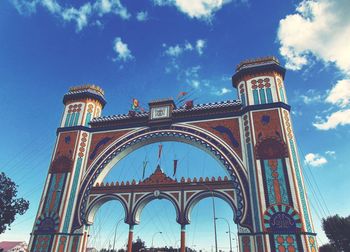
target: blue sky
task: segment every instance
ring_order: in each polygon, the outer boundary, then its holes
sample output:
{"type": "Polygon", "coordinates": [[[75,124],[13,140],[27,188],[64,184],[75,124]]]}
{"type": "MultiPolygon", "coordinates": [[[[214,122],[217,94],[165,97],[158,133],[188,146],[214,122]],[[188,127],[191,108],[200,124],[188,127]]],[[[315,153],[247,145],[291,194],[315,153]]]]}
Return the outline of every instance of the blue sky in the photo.
{"type": "MultiPolygon", "coordinates": [[[[294,128],[304,165],[304,171],[313,213],[313,217],[320,244],[327,241],[321,229],[320,218],[330,214],[349,215],[350,205],[347,195],[350,189],[348,164],[347,160],[350,144],[350,44],[347,40],[350,36],[350,6],[346,0],[261,1],[251,0],[196,0],[191,2],[183,0],[139,0],[137,4],[120,0],[81,0],[72,2],[63,0],[6,0],[0,2],[0,106],[2,110],[2,125],[0,151],[0,167],[19,184],[19,194],[31,200],[31,210],[14,222],[12,230],[0,236],[0,240],[28,240],[49,164],[57,128],[63,111],[62,98],[70,86],[88,83],[98,84],[105,90],[108,103],[102,114],[107,115],[127,112],[134,97],[139,99],[146,108],[148,101],[156,98],[175,97],[181,91],[191,91],[196,103],[232,99],[236,99],[236,93],[229,82],[235,67],[241,60],[275,54],[288,71],[285,80],[289,102],[292,107],[294,128]]],[[[175,214],[169,202],[151,202],[144,212],[146,220],[152,218],[152,213],[159,207],[164,207],[169,213],[159,219],[159,227],[175,214]]],[[[212,228],[210,220],[200,220],[210,205],[210,201],[203,201],[203,207],[199,207],[197,229],[201,231],[212,228]]],[[[164,230],[164,243],[176,242],[169,233],[178,231],[174,221],[174,229],[164,230]]],[[[219,166],[212,164],[212,170],[204,170],[209,174],[220,174],[219,166]]],[[[230,213],[228,206],[218,200],[222,214],[230,213]]],[[[198,232],[190,229],[195,227],[194,222],[189,229],[189,237],[199,237],[198,232]]],[[[113,208],[105,205],[100,212],[102,216],[113,208]]],[[[193,244],[204,244],[203,240],[193,239],[193,244]]],[[[190,146],[183,149],[197,151],[190,146]]],[[[222,234],[226,227],[221,223],[222,234]]],[[[191,167],[191,160],[185,162],[191,167]]]]}

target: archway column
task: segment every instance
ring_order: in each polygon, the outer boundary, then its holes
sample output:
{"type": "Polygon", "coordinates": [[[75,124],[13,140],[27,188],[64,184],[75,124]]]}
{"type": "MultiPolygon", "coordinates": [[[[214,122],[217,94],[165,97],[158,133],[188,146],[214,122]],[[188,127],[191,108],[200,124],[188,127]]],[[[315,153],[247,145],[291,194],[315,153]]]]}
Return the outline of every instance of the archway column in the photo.
{"type": "Polygon", "coordinates": [[[130,224],[129,225],[129,230],[128,241],[127,250],[128,252],[132,252],[132,248],[133,236],[134,225],[130,224]]]}
{"type": "Polygon", "coordinates": [[[181,245],[181,250],[179,251],[184,252],[186,251],[186,240],[185,242],[186,236],[186,226],[185,224],[181,224],[181,233],[180,237],[181,245]]]}

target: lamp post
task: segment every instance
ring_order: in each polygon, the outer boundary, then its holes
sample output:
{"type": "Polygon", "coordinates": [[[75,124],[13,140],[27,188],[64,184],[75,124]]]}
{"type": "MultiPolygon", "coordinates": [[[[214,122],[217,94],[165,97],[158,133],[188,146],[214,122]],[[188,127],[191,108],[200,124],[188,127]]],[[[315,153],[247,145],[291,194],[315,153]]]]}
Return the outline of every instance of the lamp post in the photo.
{"type": "Polygon", "coordinates": [[[120,223],[124,218],[122,218],[119,220],[118,221],[116,225],[114,234],[113,249],[112,249],[114,252],[116,239],[117,228],[120,223]]]}
{"type": "Polygon", "coordinates": [[[151,244],[153,251],[154,249],[153,248],[153,244],[154,238],[158,233],[161,234],[162,234],[161,230],[160,232],[157,232],[153,234],[152,239],[152,246],[151,244]]]}
{"type": "Polygon", "coordinates": [[[206,185],[204,184],[195,183],[191,183],[191,184],[196,185],[203,186],[211,192],[212,196],[212,201],[213,217],[214,230],[215,242],[215,252],[218,252],[217,239],[216,221],[217,218],[216,217],[215,205],[214,198],[214,193],[212,189],[206,185]]]}
{"type": "Polygon", "coordinates": [[[225,221],[227,223],[229,231],[228,230],[229,235],[230,247],[230,252],[232,252],[232,247],[231,236],[231,232],[229,223],[226,218],[218,217],[220,218],[216,218],[216,219],[220,219],[225,221]]]}

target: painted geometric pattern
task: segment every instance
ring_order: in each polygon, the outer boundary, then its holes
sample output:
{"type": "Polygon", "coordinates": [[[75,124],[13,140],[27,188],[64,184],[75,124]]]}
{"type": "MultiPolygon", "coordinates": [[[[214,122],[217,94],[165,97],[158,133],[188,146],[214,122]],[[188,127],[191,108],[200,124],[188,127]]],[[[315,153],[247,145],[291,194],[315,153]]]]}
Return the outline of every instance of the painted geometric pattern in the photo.
{"type": "Polygon", "coordinates": [[[242,238],[242,242],[243,250],[241,251],[246,252],[250,252],[251,250],[251,242],[250,237],[246,236],[242,238]]]}
{"type": "Polygon", "coordinates": [[[51,180],[50,182],[48,194],[47,199],[45,203],[44,210],[45,213],[50,212],[57,212],[58,210],[59,205],[61,196],[63,192],[64,184],[66,176],[66,174],[58,173],[56,174],[52,174],[51,180]]]}
{"type": "Polygon", "coordinates": [[[295,211],[292,207],[284,205],[274,205],[267,209],[264,214],[264,226],[265,230],[269,231],[276,233],[293,233],[298,232],[301,228],[301,222],[299,214],[295,211]]]}
{"type": "Polygon", "coordinates": [[[284,204],[288,205],[289,204],[286,181],[285,177],[283,164],[281,159],[277,159],[275,160],[264,160],[263,162],[264,166],[266,186],[267,188],[269,205],[280,204],[284,204]]]}
{"type": "Polygon", "coordinates": [[[317,247],[315,238],[314,236],[310,236],[308,237],[310,249],[311,252],[315,252],[317,251],[317,247]]]}
{"type": "Polygon", "coordinates": [[[281,252],[298,252],[298,248],[295,235],[291,234],[287,235],[274,235],[275,247],[276,251],[281,252]]]}
{"type": "Polygon", "coordinates": [[[56,212],[46,212],[40,216],[37,220],[36,222],[35,229],[33,229],[37,232],[54,233],[58,228],[59,222],[60,221],[59,217],[56,212]]]}
{"type": "Polygon", "coordinates": [[[78,185],[79,181],[80,171],[82,164],[82,158],[78,158],[75,170],[75,172],[73,180],[72,189],[67,209],[66,216],[64,224],[63,232],[68,232],[69,224],[72,213],[73,205],[75,197],[75,195],[78,185]]]}
{"type": "Polygon", "coordinates": [[[35,246],[33,248],[33,252],[48,252],[51,240],[51,236],[49,235],[38,235],[36,238],[35,246]]]}
{"type": "Polygon", "coordinates": [[[61,236],[63,237],[60,237],[59,241],[58,252],[64,252],[65,250],[66,245],[67,241],[67,237],[65,236],[61,236]]]}

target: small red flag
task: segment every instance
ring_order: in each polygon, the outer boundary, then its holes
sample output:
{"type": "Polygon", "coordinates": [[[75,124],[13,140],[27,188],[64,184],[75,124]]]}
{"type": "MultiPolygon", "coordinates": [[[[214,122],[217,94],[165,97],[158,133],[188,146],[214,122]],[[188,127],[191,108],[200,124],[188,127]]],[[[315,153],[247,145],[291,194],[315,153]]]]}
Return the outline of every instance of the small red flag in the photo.
{"type": "Polygon", "coordinates": [[[162,148],[163,148],[162,144],[159,144],[158,158],[159,159],[160,159],[162,152],[162,148]]]}
{"type": "Polygon", "coordinates": [[[188,94],[189,93],[183,91],[179,93],[177,97],[178,100],[179,98],[184,96],[188,94]]]}
{"type": "Polygon", "coordinates": [[[174,160],[174,168],[173,175],[174,177],[176,173],[178,160],[174,160]]]}

